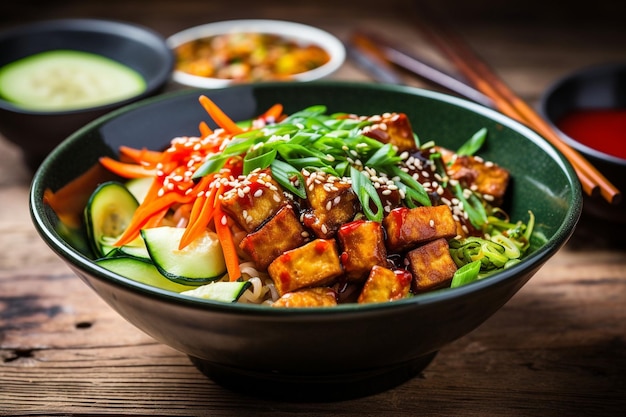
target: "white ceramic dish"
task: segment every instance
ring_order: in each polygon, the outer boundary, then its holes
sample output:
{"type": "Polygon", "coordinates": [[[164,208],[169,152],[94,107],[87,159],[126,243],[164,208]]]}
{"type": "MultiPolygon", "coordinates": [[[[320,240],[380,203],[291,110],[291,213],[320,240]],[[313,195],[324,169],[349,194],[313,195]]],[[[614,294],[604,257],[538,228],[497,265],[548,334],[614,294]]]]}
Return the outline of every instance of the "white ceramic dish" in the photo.
{"type": "MultiPolygon", "coordinates": [[[[344,63],[346,55],[345,48],[342,42],[331,34],[321,29],[299,23],[278,20],[250,19],[248,20],[231,20],[215,22],[189,28],[170,36],[166,41],[169,47],[173,50],[177,47],[193,40],[233,32],[253,32],[274,34],[305,44],[315,44],[325,49],[330,55],[329,62],[313,70],[293,75],[292,79],[298,81],[311,81],[323,78],[335,72],[344,63]]],[[[185,86],[201,88],[220,88],[230,85],[234,81],[227,79],[203,77],[189,74],[182,71],[174,70],[172,77],[174,81],[185,86]]]]}

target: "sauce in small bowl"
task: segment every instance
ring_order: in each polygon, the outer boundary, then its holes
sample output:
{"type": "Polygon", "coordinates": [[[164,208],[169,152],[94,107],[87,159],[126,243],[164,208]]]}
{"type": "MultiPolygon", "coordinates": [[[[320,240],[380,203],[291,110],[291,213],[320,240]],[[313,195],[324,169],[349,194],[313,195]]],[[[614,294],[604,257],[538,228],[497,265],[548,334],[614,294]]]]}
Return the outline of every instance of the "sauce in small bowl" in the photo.
{"type": "MultiPolygon", "coordinates": [[[[626,192],[626,62],[594,66],[582,69],[557,80],[543,95],[540,102],[540,111],[553,126],[564,141],[579,152],[622,192],[626,192]]],[[[584,211],[594,217],[616,224],[626,225],[626,203],[623,197],[619,203],[611,204],[599,198],[585,197],[584,211]]]]}

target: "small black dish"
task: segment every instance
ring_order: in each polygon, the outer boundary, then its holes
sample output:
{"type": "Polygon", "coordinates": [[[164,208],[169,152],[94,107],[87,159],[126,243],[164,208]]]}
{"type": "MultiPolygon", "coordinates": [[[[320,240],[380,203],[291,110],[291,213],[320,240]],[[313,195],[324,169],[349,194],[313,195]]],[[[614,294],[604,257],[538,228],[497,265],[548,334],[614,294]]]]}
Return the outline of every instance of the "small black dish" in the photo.
{"type": "MultiPolygon", "coordinates": [[[[622,63],[612,63],[587,67],[569,74],[558,80],[545,91],[540,100],[540,111],[564,141],[574,148],[590,162],[616,186],[622,193],[626,192],[626,160],[600,151],[582,143],[563,132],[559,127],[559,121],[570,112],[581,110],[626,110],[626,62],[622,63]]],[[[584,196],[584,213],[596,218],[615,224],[626,225],[626,199],[622,198],[618,203],[611,204],[598,197],[592,197],[584,196]]],[[[626,142],[621,145],[626,148],[626,142]]]]}
{"type": "Polygon", "coordinates": [[[15,144],[22,150],[24,159],[29,168],[34,170],[53,148],[72,133],[92,120],[126,104],[154,95],[162,90],[169,79],[173,68],[173,55],[162,36],[148,28],[124,22],[95,19],[59,19],[41,21],[15,27],[0,33],[0,67],[25,57],[42,52],[60,49],[68,49],[97,54],[117,61],[139,72],[146,80],[146,88],[142,93],[114,103],[76,110],[58,111],[37,111],[20,108],[9,102],[0,98],[0,131],[6,139],[15,144]]]}

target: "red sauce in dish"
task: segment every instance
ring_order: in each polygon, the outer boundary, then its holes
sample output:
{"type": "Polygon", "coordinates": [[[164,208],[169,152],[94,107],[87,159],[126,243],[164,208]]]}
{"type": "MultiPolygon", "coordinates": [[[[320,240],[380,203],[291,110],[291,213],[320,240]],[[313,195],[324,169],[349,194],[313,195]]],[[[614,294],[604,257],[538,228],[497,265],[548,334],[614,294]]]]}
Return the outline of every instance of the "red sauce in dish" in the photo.
{"type": "Polygon", "coordinates": [[[562,119],[558,121],[557,125],[561,131],[582,144],[599,151],[619,158],[626,159],[626,109],[604,109],[600,110],[579,110],[566,114],[562,119]]]}

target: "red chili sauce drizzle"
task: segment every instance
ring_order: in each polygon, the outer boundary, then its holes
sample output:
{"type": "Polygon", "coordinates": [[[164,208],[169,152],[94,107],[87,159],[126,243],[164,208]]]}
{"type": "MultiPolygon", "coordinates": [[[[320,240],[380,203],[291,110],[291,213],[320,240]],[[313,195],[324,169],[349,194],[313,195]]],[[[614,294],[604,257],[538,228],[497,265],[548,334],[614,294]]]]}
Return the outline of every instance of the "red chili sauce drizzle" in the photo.
{"type": "Polygon", "coordinates": [[[576,110],[567,114],[558,121],[557,125],[559,129],[573,139],[593,149],[619,158],[626,159],[626,109],[595,109],[593,110],[576,110]]]}

